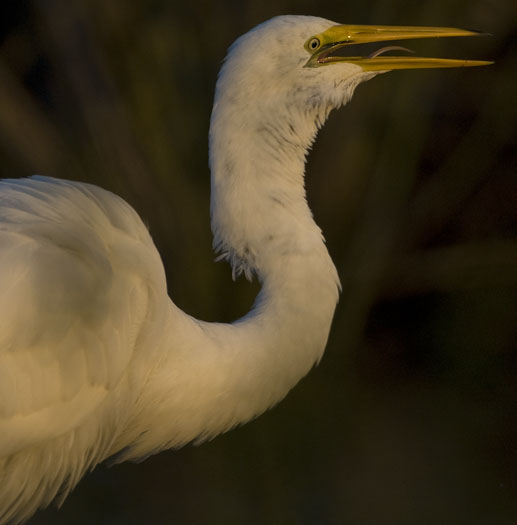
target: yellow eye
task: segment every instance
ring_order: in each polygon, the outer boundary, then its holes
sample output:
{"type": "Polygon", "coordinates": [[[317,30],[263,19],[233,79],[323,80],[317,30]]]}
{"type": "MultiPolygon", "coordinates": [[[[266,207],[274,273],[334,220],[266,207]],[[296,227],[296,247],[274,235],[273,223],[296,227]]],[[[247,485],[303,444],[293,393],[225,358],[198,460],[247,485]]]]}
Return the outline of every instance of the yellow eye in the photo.
{"type": "Polygon", "coordinates": [[[310,39],[307,44],[307,49],[311,51],[314,51],[318,49],[320,45],[320,41],[318,38],[314,37],[310,39]]]}

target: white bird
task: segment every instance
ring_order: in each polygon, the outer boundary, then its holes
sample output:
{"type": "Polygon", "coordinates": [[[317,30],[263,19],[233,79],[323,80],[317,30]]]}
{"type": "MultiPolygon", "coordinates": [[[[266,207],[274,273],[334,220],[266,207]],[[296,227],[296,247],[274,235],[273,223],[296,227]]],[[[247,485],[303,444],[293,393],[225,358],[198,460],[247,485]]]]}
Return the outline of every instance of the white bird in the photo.
{"type": "Polygon", "coordinates": [[[0,183],[0,523],[19,523],[55,499],[60,504],[86,471],[116,453],[116,461],[140,458],[193,441],[201,442],[251,419],[281,400],[322,356],[338,296],[339,278],[305,199],[304,168],[307,152],[331,110],[348,103],[357,85],[386,70],[481,65],[486,62],[381,55],[393,45],[365,57],[339,57],[334,52],[356,43],[443,36],[468,36],[476,33],[449,28],[349,26],[314,17],[280,16],[258,26],[232,44],[218,79],[210,129],[211,215],[215,249],[231,264],[235,274],[256,275],[263,286],[250,313],[231,324],[201,322],[181,311],[168,297],[163,265],[147,229],[131,206],[115,195],[96,186],[39,176],[0,183]]]}

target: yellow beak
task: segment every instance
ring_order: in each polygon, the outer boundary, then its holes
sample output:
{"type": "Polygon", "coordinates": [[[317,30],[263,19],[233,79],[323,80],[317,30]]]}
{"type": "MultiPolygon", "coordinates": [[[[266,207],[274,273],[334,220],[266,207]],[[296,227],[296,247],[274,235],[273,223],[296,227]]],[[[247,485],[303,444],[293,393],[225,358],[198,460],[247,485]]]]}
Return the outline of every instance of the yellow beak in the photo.
{"type": "Polygon", "coordinates": [[[324,32],[314,36],[307,40],[305,48],[312,55],[306,65],[308,67],[316,67],[334,63],[345,62],[358,65],[365,71],[386,71],[400,69],[459,67],[491,65],[491,61],[449,59],[441,58],[430,58],[410,56],[379,56],[384,52],[399,49],[405,49],[397,46],[390,46],[381,49],[366,57],[358,56],[337,56],[333,53],[346,46],[357,44],[411,39],[468,36],[478,36],[484,34],[479,32],[452,28],[404,26],[343,25],[338,25],[330,28],[324,32]]]}

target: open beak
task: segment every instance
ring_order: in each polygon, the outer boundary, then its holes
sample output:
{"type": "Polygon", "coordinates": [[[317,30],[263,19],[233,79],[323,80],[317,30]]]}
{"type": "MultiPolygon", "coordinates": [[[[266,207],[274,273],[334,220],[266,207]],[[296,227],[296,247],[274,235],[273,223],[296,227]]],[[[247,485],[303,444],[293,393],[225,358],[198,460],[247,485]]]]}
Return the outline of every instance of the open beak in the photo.
{"type": "Polygon", "coordinates": [[[339,50],[349,45],[398,40],[425,38],[468,36],[478,36],[484,34],[479,32],[452,28],[401,26],[345,25],[338,25],[330,28],[324,32],[312,37],[306,42],[305,47],[312,55],[305,67],[316,67],[334,63],[345,62],[358,65],[365,71],[388,71],[398,69],[461,67],[491,65],[492,61],[468,60],[437,58],[429,58],[413,56],[381,56],[384,52],[396,50],[406,50],[398,46],[388,46],[380,49],[368,56],[340,56],[334,54],[339,50]]]}

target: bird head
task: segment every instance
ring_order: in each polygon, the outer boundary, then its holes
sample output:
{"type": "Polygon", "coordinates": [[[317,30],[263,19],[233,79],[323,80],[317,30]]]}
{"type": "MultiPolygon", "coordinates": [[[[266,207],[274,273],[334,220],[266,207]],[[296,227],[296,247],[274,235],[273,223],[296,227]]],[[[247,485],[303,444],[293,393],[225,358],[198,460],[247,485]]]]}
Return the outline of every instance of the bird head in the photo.
{"type": "Polygon", "coordinates": [[[451,28],[402,26],[343,25],[316,17],[287,15],[276,17],[263,23],[236,40],[230,48],[219,78],[217,94],[225,93],[227,99],[245,106],[253,103],[261,111],[277,111],[281,108],[289,108],[293,111],[309,112],[313,109],[324,118],[329,111],[346,103],[351,97],[356,86],[379,73],[399,69],[458,67],[485,65],[491,62],[467,60],[432,58],[402,55],[388,56],[386,52],[407,50],[399,46],[389,45],[378,49],[366,56],[357,55],[352,50],[360,44],[410,39],[479,35],[477,32],[451,28]]]}

